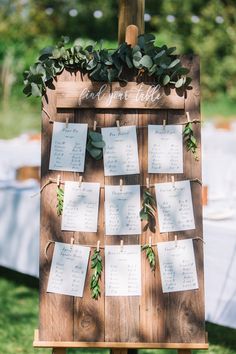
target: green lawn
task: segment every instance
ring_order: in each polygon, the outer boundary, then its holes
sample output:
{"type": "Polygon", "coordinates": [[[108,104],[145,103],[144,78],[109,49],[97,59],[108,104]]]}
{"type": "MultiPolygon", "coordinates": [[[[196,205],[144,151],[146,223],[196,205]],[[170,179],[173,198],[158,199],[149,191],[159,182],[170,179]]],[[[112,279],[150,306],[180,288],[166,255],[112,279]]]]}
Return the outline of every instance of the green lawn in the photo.
{"type": "MultiPolygon", "coordinates": [[[[0,274],[3,274],[0,278],[0,343],[1,353],[8,354],[49,354],[52,350],[44,349],[32,349],[33,331],[38,325],[38,282],[36,279],[26,276],[1,268],[0,269],[0,274]]],[[[208,354],[236,354],[236,330],[234,330],[208,323],[207,324],[207,329],[209,333],[210,348],[208,354]]],[[[140,350],[139,354],[153,354],[157,353],[164,354],[173,354],[177,352],[170,350],[140,350]]],[[[95,350],[69,350],[68,353],[98,353],[102,352],[107,354],[109,351],[95,350]]],[[[195,351],[195,353],[201,354],[206,353],[205,351],[195,351]]]]}

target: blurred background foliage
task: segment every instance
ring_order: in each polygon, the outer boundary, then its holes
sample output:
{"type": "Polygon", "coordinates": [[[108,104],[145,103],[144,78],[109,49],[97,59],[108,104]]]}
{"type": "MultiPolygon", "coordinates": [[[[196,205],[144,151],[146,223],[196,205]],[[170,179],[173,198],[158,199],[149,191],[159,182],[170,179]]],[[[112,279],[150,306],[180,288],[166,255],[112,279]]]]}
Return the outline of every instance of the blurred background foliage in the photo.
{"type": "MultiPolygon", "coordinates": [[[[39,113],[40,107],[39,100],[29,99],[27,103],[22,93],[22,72],[34,62],[41,48],[57,42],[62,34],[70,37],[71,42],[79,41],[87,44],[90,40],[97,41],[104,40],[104,46],[112,48],[117,47],[118,7],[118,0],[92,0],[86,1],[75,0],[0,0],[0,112],[0,128],[3,136],[8,135],[11,125],[12,115],[24,113],[24,119],[18,120],[20,129],[39,128],[39,121],[33,126],[31,117],[39,113]],[[4,124],[2,118],[3,112],[9,122],[4,124]]],[[[201,56],[201,78],[204,115],[233,116],[235,112],[236,86],[236,67],[235,63],[236,53],[236,0],[146,0],[145,17],[145,31],[154,33],[157,37],[157,44],[166,44],[170,46],[176,46],[178,54],[194,53],[201,56]]],[[[18,128],[12,127],[13,132],[17,134],[18,128]]]]}

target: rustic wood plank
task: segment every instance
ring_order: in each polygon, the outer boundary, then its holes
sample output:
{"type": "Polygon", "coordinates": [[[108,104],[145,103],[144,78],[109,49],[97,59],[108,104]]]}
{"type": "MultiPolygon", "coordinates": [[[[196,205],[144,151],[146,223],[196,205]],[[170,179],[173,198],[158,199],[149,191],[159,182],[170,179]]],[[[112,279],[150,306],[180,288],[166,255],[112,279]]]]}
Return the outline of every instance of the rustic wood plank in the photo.
{"type": "MultiPolygon", "coordinates": [[[[204,311],[204,302],[203,265],[203,246],[201,242],[193,240],[199,284],[199,289],[190,291],[171,293],[169,295],[169,303],[166,324],[169,342],[181,341],[183,343],[196,341],[199,342],[205,342],[204,311]]],[[[192,238],[203,235],[202,226],[201,186],[197,183],[192,182],[191,186],[196,229],[192,230],[170,233],[168,235],[168,240],[173,240],[175,233],[181,239],[192,238]]],[[[185,111],[191,111],[190,115],[191,119],[195,119],[200,120],[199,107],[200,103],[199,98],[199,88],[198,86],[199,78],[197,74],[199,62],[184,59],[184,65],[192,70],[190,74],[193,78],[193,90],[188,91],[185,107],[185,111]]],[[[187,152],[184,147],[184,175],[175,175],[176,180],[192,179],[197,178],[201,180],[201,166],[200,162],[195,160],[191,152],[187,152]]],[[[168,112],[168,122],[176,122],[185,121],[185,114],[181,116],[181,111],[172,110],[168,112]]],[[[200,131],[201,127],[199,123],[195,126],[196,134],[200,153],[200,131]]]]}
{"type": "MultiPolygon", "coordinates": [[[[136,297],[105,297],[105,341],[115,341],[119,342],[134,341],[132,342],[139,341],[139,306],[140,298],[135,296],[136,297]]],[[[136,110],[130,110],[124,114],[123,110],[118,111],[106,110],[105,119],[105,124],[107,127],[116,126],[116,120],[120,120],[120,125],[138,125],[138,115],[136,110]]],[[[118,236],[105,236],[105,243],[108,245],[120,244],[120,240],[124,239],[124,245],[131,244],[139,244],[139,240],[140,236],[136,235],[122,236],[116,235],[118,236]]],[[[135,184],[140,184],[140,180],[139,175],[131,175],[129,176],[125,176],[105,177],[105,184],[110,185],[119,185],[120,178],[122,177],[124,185],[135,184]]]]}
{"type": "MultiPolygon", "coordinates": [[[[104,273],[103,271],[101,282],[101,288],[102,296],[97,300],[91,299],[90,284],[90,280],[92,276],[91,263],[91,257],[90,258],[86,278],[83,298],[75,298],[74,328],[75,340],[100,341],[104,341],[104,273]]],[[[96,245],[99,239],[101,246],[104,245],[104,189],[100,189],[99,215],[98,218],[98,233],[91,233],[75,232],[75,241],[81,244],[87,244],[96,245]]],[[[103,160],[96,161],[86,154],[86,167],[83,176],[83,180],[87,182],[97,182],[104,187],[103,160]]],[[[93,110],[85,110],[83,111],[76,111],[76,122],[80,122],[82,123],[87,122],[91,128],[95,118],[100,126],[104,124],[104,115],[97,113],[93,110]]],[[[104,265],[104,251],[101,249],[101,254],[103,258],[103,267],[104,265]]],[[[91,256],[94,250],[95,249],[91,249],[91,256]]]]}
{"type": "Polygon", "coordinates": [[[159,86],[161,85],[146,83],[129,82],[126,84],[118,82],[108,83],[93,82],[85,80],[86,81],[76,82],[63,81],[58,82],[56,93],[57,97],[56,106],[60,108],[116,108],[149,109],[155,109],[159,108],[164,109],[184,109],[184,97],[177,94],[175,90],[171,90],[170,94],[165,94],[165,90],[159,86]]]}
{"type": "Polygon", "coordinates": [[[37,341],[39,342],[34,341],[33,345],[35,349],[36,348],[51,348],[55,347],[60,348],[119,348],[150,349],[196,349],[207,350],[209,347],[208,343],[168,343],[164,342],[160,343],[133,342],[77,342],[75,341],[69,342],[59,341],[61,342],[51,341],[37,341]]]}
{"type": "MultiPolygon", "coordinates": [[[[168,295],[162,293],[159,266],[157,256],[157,251],[156,246],[152,246],[156,255],[156,271],[152,273],[144,251],[142,255],[142,292],[140,312],[140,340],[153,342],[164,341],[165,339],[165,310],[167,303],[168,295]]],[[[145,129],[140,129],[141,139],[140,143],[142,150],[140,154],[141,158],[142,173],[142,177],[141,181],[142,185],[146,185],[146,179],[148,176],[151,184],[159,182],[165,182],[167,178],[165,174],[148,174],[148,131],[146,127],[145,129]]],[[[167,120],[167,113],[165,110],[157,111],[143,111],[142,116],[140,113],[140,125],[145,127],[149,124],[162,124],[164,119],[167,120]]],[[[152,238],[152,243],[156,243],[166,238],[166,234],[160,235],[157,223],[156,233],[154,234],[148,230],[142,234],[142,244],[148,243],[150,235],[152,238]]],[[[154,197],[155,193],[154,188],[150,189],[150,191],[154,197]]],[[[144,221],[143,226],[146,225],[144,221]]]]}
{"type": "MultiPolygon", "coordinates": [[[[40,233],[40,312],[39,336],[40,340],[73,340],[73,298],[63,295],[48,293],[46,291],[52,256],[53,245],[50,248],[48,254],[48,261],[45,257],[45,246],[49,240],[65,242],[69,240],[69,236],[66,232],[63,236],[61,231],[59,218],[56,213],[56,185],[50,185],[45,188],[41,194],[40,233]]],[[[60,121],[60,119],[57,115],[55,100],[55,90],[47,90],[47,96],[43,98],[43,106],[47,114],[43,110],[42,117],[42,146],[41,185],[45,184],[49,177],[56,178],[58,171],[48,171],[52,132],[52,124],[49,123],[49,117],[54,120],[56,119],[60,121]]],[[[55,80],[54,85],[58,85],[55,80]]]]}

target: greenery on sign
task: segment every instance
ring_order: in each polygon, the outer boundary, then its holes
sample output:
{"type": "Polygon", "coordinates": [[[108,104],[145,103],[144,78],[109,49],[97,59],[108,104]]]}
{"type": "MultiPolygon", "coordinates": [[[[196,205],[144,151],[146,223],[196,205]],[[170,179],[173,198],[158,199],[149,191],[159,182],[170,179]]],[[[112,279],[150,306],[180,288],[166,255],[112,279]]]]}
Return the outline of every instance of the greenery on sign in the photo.
{"type": "Polygon", "coordinates": [[[184,131],[183,129],[183,134],[185,143],[187,150],[192,152],[193,153],[196,160],[198,160],[198,157],[196,153],[197,149],[197,141],[194,135],[193,126],[191,122],[188,122],[185,126],[184,131]]]}
{"type": "Polygon", "coordinates": [[[105,145],[105,143],[102,138],[102,134],[101,133],[90,130],[89,132],[88,130],[88,135],[86,148],[91,157],[95,159],[95,160],[99,160],[102,159],[103,155],[103,149],[105,145]]]}
{"type": "Polygon", "coordinates": [[[147,224],[145,225],[143,230],[146,231],[148,228],[151,232],[155,233],[156,231],[156,215],[155,217],[156,209],[156,204],[155,200],[151,194],[148,190],[145,190],[143,194],[142,209],[141,207],[140,213],[140,217],[143,222],[143,220],[147,221],[147,224]]]}
{"type": "Polygon", "coordinates": [[[156,262],[155,255],[154,251],[151,245],[146,244],[142,246],[142,251],[145,251],[146,253],[146,257],[149,263],[150,267],[152,271],[155,271],[156,266],[156,262]]]}
{"type": "Polygon", "coordinates": [[[100,250],[95,249],[91,260],[92,260],[91,268],[93,269],[93,274],[91,279],[90,286],[92,298],[97,300],[98,298],[101,294],[100,285],[99,283],[100,281],[103,268],[102,262],[102,258],[100,254],[100,250]]]}
{"type": "Polygon", "coordinates": [[[64,190],[58,186],[57,189],[57,207],[56,205],[57,210],[57,214],[58,216],[62,215],[63,208],[64,196],[64,190]]]}
{"type": "Polygon", "coordinates": [[[156,37],[152,34],[139,35],[137,45],[132,48],[128,43],[123,43],[116,49],[106,49],[101,46],[96,50],[96,45],[89,45],[85,47],[78,45],[66,48],[67,38],[63,37],[56,47],[51,46],[43,49],[37,61],[28,70],[24,72],[24,88],[23,92],[28,96],[41,96],[45,94],[47,87],[53,88],[52,83],[53,78],[65,69],[73,71],[79,70],[84,73],[88,74],[91,80],[110,82],[118,80],[125,81],[125,73],[128,69],[133,70],[138,77],[141,74],[146,73],[154,78],[156,82],[162,86],[170,85],[176,88],[187,87],[191,83],[191,78],[186,76],[189,70],[181,65],[180,59],[173,54],[177,47],[168,48],[165,44],[159,47],[154,44],[156,37]]]}

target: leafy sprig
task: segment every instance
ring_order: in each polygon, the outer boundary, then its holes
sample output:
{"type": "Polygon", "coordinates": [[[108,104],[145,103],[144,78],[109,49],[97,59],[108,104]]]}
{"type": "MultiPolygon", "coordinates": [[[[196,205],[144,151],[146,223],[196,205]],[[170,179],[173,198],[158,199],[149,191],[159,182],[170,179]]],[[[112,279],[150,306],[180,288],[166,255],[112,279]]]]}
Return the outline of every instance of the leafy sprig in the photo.
{"type": "Polygon", "coordinates": [[[152,271],[155,271],[156,267],[156,263],[155,254],[153,249],[151,245],[146,244],[142,246],[142,251],[145,251],[146,253],[146,257],[149,263],[150,267],[152,271]]]}
{"type": "Polygon", "coordinates": [[[56,208],[57,210],[57,214],[58,216],[62,215],[63,208],[64,196],[64,190],[58,186],[57,189],[57,204],[56,208]]]}
{"type": "Polygon", "coordinates": [[[47,87],[53,88],[52,83],[53,79],[65,69],[73,71],[79,70],[83,73],[87,73],[91,80],[108,82],[117,81],[126,81],[125,76],[128,70],[132,70],[133,74],[139,76],[146,72],[148,76],[153,77],[156,83],[162,86],[169,85],[177,89],[183,87],[188,87],[191,82],[191,78],[186,76],[190,70],[181,65],[180,59],[174,54],[176,47],[169,48],[165,45],[160,46],[155,46],[155,36],[151,34],[143,34],[138,37],[138,41],[136,46],[132,47],[126,43],[122,43],[117,49],[106,49],[101,46],[97,49],[96,45],[89,45],[85,47],[78,45],[70,47],[66,46],[68,40],[64,37],[56,46],[44,48],[41,52],[36,62],[28,70],[24,72],[24,88],[23,92],[28,96],[41,96],[45,94],[47,87]]]}
{"type": "Polygon", "coordinates": [[[187,150],[192,152],[194,156],[195,160],[197,160],[199,159],[197,155],[197,140],[195,136],[194,135],[193,126],[191,122],[187,122],[183,131],[183,134],[185,143],[187,150]]]}
{"type": "Polygon", "coordinates": [[[90,284],[90,287],[92,298],[97,300],[98,298],[101,294],[100,285],[99,283],[100,281],[103,268],[102,262],[102,258],[100,254],[100,250],[95,249],[93,255],[91,259],[92,260],[91,267],[93,269],[93,273],[90,284]]]}
{"type": "Polygon", "coordinates": [[[145,190],[143,194],[142,209],[141,207],[140,213],[140,217],[142,221],[145,220],[147,221],[147,224],[145,225],[143,230],[145,231],[149,228],[150,231],[154,233],[156,232],[156,204],[155,200],[151,194],[148,190],[145,190]]]}
{"type": "Polygon", "coordinates": [[[103,155],[103,149],[105,145],[105,143],[102,138],[102,134],[98,132],[93,131],[89,130],[91,131],[88,131],[88,135],[86,148],[91,157],[95,159],[95,160],[99,160],[102,159],[103,155]]]}

